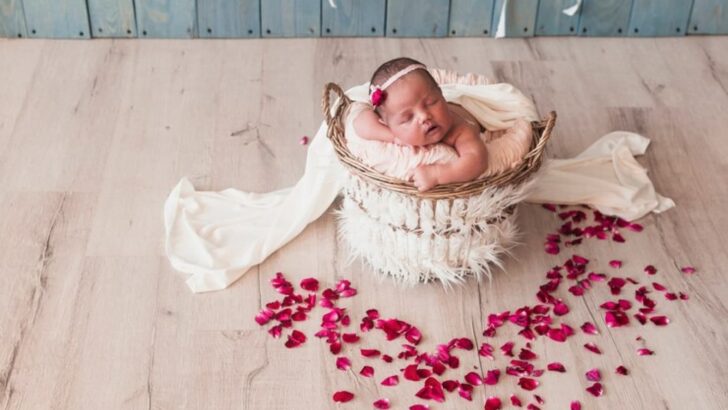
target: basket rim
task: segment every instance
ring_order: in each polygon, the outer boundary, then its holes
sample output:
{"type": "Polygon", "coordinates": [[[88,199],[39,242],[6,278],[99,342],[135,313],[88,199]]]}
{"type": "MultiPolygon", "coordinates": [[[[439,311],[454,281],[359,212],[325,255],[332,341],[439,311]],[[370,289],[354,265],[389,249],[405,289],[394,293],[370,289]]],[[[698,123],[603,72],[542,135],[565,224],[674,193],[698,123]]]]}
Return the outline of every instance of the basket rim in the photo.
{"type": "Polygon", "coordinates": [[[338,159],[351,173],[380,188],[422,198],[436,199],[464,197],[479,194],[487,188],[497,187],[507,184],[521,184],[540,168],[546,144],[551,137],[557,116],[555,111],[551,111],[546,117],[539,121],[532,121],[533,137],[530,149],[519,166],[505,171],[501,173],[465,182],[453,183],[439,185],[427,191],[420,192],[412,183],[388,176],[372,168],[353,155],[348,148],[344,134],[344,117],[353,101],[344,92],[340,86],[334,83],[328,83],[324,86],[322,100],[322,108],[328,128],[327,136],[332,142],[338,159]],[[332,102],[330,98],[332,92],[337,95],[338,99],[332,102]]]}

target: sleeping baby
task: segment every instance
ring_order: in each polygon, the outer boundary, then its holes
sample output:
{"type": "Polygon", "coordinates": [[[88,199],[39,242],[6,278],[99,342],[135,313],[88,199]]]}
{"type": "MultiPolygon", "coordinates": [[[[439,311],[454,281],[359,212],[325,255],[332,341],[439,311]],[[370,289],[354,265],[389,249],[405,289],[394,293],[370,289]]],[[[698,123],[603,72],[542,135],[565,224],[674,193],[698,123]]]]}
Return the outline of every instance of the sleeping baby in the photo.
{"type": "Polygon", "coordinates": [[[375,140],[426,149],[437,143],[443,143],[454,148],[457,154],[457,160],[445,163],[419,165],[412,174],[412,180],[419,191],[426,191],[439,184],[470,181],[483,174],[487,167],[487,155],[486,146],[480,138],[481,128],[477,121],[468,112],[458,105],[446,101],[438,84],[423,64],[408,58],[397,58],[381,65],[374,73],[371,80],[370,94],[373,110],[363,110],[353,121],[353,126],[359,137],[368,140],[375,140]]]}

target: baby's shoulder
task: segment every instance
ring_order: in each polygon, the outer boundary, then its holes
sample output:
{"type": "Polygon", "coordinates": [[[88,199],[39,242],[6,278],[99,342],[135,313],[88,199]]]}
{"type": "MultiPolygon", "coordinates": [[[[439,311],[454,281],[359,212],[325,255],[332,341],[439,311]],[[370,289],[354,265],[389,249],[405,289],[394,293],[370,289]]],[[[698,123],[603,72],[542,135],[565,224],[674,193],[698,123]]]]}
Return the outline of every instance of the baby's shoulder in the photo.
{"type": "Polygon", "coordinates": [[[449,145],[454,146],[458,140],[480,140],[480,136],[479,129],[471,124],[461,120],[455,122],[450,130],[444,138],[442,142],[443,142],[449,145]]]}

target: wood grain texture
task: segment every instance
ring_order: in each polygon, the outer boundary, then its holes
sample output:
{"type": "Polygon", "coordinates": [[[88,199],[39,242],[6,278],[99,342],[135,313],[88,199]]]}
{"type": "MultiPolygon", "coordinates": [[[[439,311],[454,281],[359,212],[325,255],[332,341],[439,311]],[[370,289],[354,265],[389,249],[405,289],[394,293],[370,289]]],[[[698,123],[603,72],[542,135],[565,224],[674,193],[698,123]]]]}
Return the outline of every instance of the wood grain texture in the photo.
{"type": "Polygon", "coordinates": [[[321,16],[321,0],[271,0],[261,2],[261,28],[263,37],[318,37],[320,34],[321,16]]]}
{"type": "Polygon", "coordinates": [[[536,35],[541,36],[551,36],[576,35],[582,8],[572,16],[567,15],[562,12],[575,4],[575,0],[553,0],[551,1],[540,1],[538,5],[538,11],[536,23],[536,35]]]}
{"type": "Polygon", "coordinates": [[[32,38],[90,38],[88,18],[88,12],[85,0],[23,0],[23,6],[28,36],[32,38]]]}
{"type": "Polygon", "coordinates": [[[337,7],[333,9],[327,1],[322,1],[322,24],[321,35],[327,37],[331,36],[340,37],[380,37],[384,35],[384,29],[386,9],[386,0],[373,0],[364,2],[353,0],[337,0],[335,3],[337,7]]]}
{"type": "Polygon", "coordinates": [[[633,0],[632,14],[630,19],[629,30],[629,35],[634,36],[676,36],[685,35],[687,31],[687,27],[692,7],[692,1],[678,0],[661,1],[659,0],[633,0]]]}
{"type": "Polygon", "coordinates": [[[579,30],[579,35],[586,36],[626,36],[627,32],[632,4],[633,0],[584,0],[582,7],[579,30]]]}
{"type": "Polygon", "coordinates": [[[199,37],[206,38],[239,38],[260,37],[260,2],[257,0],[246,0],[233,2],[222,0],[197,0],[197,14],[199,30],[199,37]]]}
{"type": "Polygon", "coordinates": [[[192,38],[197,36],[195,0],[134,0],[136,15],[136,20],[140,38],[192,38]]]}
{"type": "Polygon", "coordinates": [[[136,23],[133,0],[87,0],[88,10],[92,32],[92,36],[100,38],[107,37],[137,37],[136,23]]]}
{"type": "Polygon", "coordinates": [[[484,37],[491,36],[493,31],[491,26],[493,11],[493,0],[453,0],[450,4],[450,18],[448,35],[455,37],[484,37]]]}
{"type": "Polygon", "coordinates": [[[27,36],[27,32],[26,27],[22,4],[22,0],[0,0],[0,37],[16,37],[21,38],[27,36]]]}
{"type": "MultiPolygon", "coordinates": [[[[555,360],[565,364],[566,374],[545,373],[536,392],[546,400],[543,409],[565,409],[576,398],[588,409],[691,408],[721,410],[728,407],[728,394],[723,386],[728,367],[726,318],[728,218],[722,207],[728,197],[724,107],[728,104],[728,51],[721,37],[694,36],[678,38],[385,39],[292,39],[272,40],[146,41],[17,41],[0,38],[0,55],[10,60],[0,85],[0,286],[0,407],[9,409],[226,408],[299,410],[340,408],[330,398],[335,390],[351,390],[357,395],[347,408],[371,408],[372,401],[387,396],[398,409],[414,404],[419,384],[402,381],[396,389],[380,386],[381,377],[399,372],[400,360],[388,365],[362,358],[354,348],[343,353],[353,359],[352,371],[338,371],[326,345],[313,336],[320,323],[321,310],[296,327],[309,335],[308,343],[292,351],[253,322],[262,305],[279,297],[268,281],[279,270],[295,284],[305,277],[317,277],[325,287],[347,278],[360,293],[341,302],[356,324],[370,307],[418,326],[424,334],[421,349],[429,351],[457,336],[498,346],[511,339],[523,344],[513,327],[503,327],[492,340],[481,335],[486,315],[532,304],[546,271],[575,253],[590,257],[593,271],[617,274],[606,263],[613,258],[626,262],[620,273],[649,285],[653,280],[690,295],[688,302],[666,302],[655,293],[659,311],[672,319],[668,326],[606,327],[599,304],[614,297],[605,286],[596,286],[581,299],[559,290],[572,311],[563,319],[576,328],[587,319],[601,328],[598,337],[579,334],[560,344],[539,338],[532,343],[540,366],[555,360]],[[644,232],[627,234],[627,244],[589,240],[556,256],[543,253],[543,241],[562,221],[537,205],[522,204],[517,211],[523,240],[490,284],[473,282],[445,293],[437,283],[404,290],[377,278],[359,262],[347,264],[347,251],[337,244],[335,205],[300,235],[224,291],[193,295],[163,255],[162,205],[172,186],[185,175],[201,190],[243,189],[258,192],[292,186],[303,172],[308,148],[297,143],[302,134],[311,136],[322,120],[319,104],[322,85],[332,80],[347,88],[367,81],[377,63],[405,54],[433,66],[479,73],[516,85],[535,100],[541,113],[558,110],[559,121],[547,153],[551,157],[573,157],[603,134],[618,129],[638,132],[652,139],[647,154],[640,158],[659,192],[675,200],[677,208],[643,218],[644,232]],[[597,399],[586,393],[585,371],[595,367],[602,370],[606,395],[597,399]],[[636,356],[639,335],[656,356],[636,356]],[[360,366],[374,363],[375,379],[358,377],[360,366]],[[604,350],[599,356],[584,351],[583,343],[593,340],[604,350]],[[677,270],[684,265],[695,265],[699,272],[688,277],[677,270]],[[630,368],[627,378],[612,373],[619,363],[630,368]],[[654,263],[659,273],[648,279],[641,270],[654,263]]],[[[477,391],[471,403],[452,395],[432,409],[482,409],[485,396],[517,394],[524,402],[534,400],[504,374],[498,385],[477,391]]],[[[508,365],[504,357],[480,361],[476,351],[458,351],[462,367],[452,377],[508,365]]],[[[359,345],[395,354],[399,349],[380,334],[365,334],[359,345]]]]}
{"type": "Polygon", "coordinates": [[[506,20],[505,25],[505,37],[533,37],[538,9],[538,0],[509,0],[506,4],[506,0],[495,0],[493,15],[493,31],[496,31],[500,20],[504,4],[506,5],[505,16],[506,20]]]}
{"type": "Polygon", "coordinates": [[[448,29],[448,20],[449,0],[389,0],[387,3],[386,26],[386,35],[390,37],[443,37],[447,35],[448,29]]]}
{"type": "Polygon", "coordinates": [[[728,34],[728,3],[724,0],[694,0],[694,2],[689,24],[689,34],[728,34]]]}

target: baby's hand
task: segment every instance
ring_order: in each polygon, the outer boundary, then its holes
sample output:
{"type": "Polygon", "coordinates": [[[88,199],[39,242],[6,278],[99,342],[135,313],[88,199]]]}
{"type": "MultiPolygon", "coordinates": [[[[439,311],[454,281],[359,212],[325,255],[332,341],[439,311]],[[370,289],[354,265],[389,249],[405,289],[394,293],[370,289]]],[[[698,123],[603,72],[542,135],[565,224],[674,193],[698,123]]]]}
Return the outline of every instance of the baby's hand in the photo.
{"type": "Polygon", "coordinates": [[[420,192],[426,191],[432,188],[438,184],[438,175],[439,173],[435,165],[419,165],[414,172],[413,179],[414,184],[420,192]]]}

